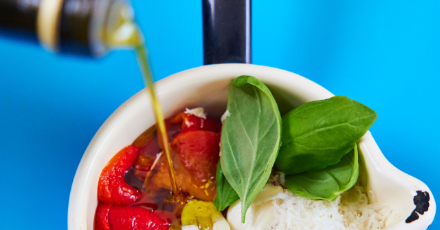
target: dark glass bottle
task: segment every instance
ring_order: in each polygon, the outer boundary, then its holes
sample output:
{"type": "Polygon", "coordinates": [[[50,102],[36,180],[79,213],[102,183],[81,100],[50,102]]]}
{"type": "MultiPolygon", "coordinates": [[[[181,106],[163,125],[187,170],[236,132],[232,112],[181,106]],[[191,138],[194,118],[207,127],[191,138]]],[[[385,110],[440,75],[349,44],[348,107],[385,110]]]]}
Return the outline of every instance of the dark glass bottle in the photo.
{"type": "Polygon", "coordinates": [[[125,0],[0,0],[0,35],[12,37],[16,39],[26,40],[38,42],[50,51],[64,53],[71,53],[97,57],[101,56],[107,53],[110,49],[121,46],[134,46],[138,44],[141,38],[137,25],[133,21],[134,14],[130,3],[125,0]]]}

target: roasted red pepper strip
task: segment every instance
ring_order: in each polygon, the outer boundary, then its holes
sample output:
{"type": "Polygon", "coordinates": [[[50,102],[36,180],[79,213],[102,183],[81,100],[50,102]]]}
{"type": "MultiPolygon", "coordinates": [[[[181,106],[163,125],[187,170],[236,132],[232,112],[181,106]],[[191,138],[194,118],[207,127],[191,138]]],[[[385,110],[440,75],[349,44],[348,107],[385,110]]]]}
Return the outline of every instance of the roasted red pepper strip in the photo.
{"type": "Polygon", "coordinates": [[[216,133],[220,133],[222,124],[221,123],[218,119],[208,118],[204,119],[191,114],[184,113],[180,113],[174,117],[171,121],[171,122],[176,123],[182,123],[182,132],[193,130],[200,130],[211,131],[216,133]]]}
{"type": "Polygon", "coordinates": [[[189,131],[178,133],[172,140],[171,147],[175,152],[176,151],[184,165],[195,178],[206,181],[215,177],[216,168],[219,158],[219,149],[220,135],[214,132],[199,130],[193,130],[189,131]]]}
{"type": "Polygon", "coordinates": [[[94,230],[110,230],[109,221],[109,215],[110,207],[113,205],[109,204],[105,204],[100,202],[96,210],[94,222],[94,230]]]}
{"type": "MultiPolygon", "coordinates": [[[[215,180],[198,179],[191,173],[189,171],[183,164],[178,154],[172,151],[173,155],[173,160],[174,166],[176,173],[176,177],[177,183],[182,190],[187,193],[200,199],[207,201],[213,201],[216,192],[215,188],[215,180]]],[[[151,186],[162,188],[171,189],[170,179],[167,165],[165,159],[161,158],[158,164],[156,167],[157,171],[151,178],[151,186]]]]}
{"type": "Polygon", "coordinates": [[[99,179],[98,188],[98,199],[103,202],[109,204],[123,205],[127,205],[139,199],[141,195],[141,192],[127,184],[124,179],[125,172],[132,166],[136,159],[139,149],[133,146],[127,146],[116,154],[108,163],[102,171],[99,179]]]}
{"type": "Polygon", "coordinates": [[[157,214],[152,211],[139,207],[133,207],[111,206],[109,214],[109,224],[111,230],[168,230],[170,225],[168,221],[163,219],[157,214]]]}
{"type": "MultiPolygon", "coordinates": [[[[139,151],[138,158],[134,165],[135,169],[134,175],[140,180],[143,180],[147,174],[154,162],[157,156],[161,152],[161,148],[159,145],[157,136],[156,127],[152,126],[134,141],[133,146],[139,146],[140,150],[139,151]]],[[[172,123],[169,118],[166,122],[167,132],[170,141],[173,137],[175,135],[181,131],[181,123],[172,123]]]]}

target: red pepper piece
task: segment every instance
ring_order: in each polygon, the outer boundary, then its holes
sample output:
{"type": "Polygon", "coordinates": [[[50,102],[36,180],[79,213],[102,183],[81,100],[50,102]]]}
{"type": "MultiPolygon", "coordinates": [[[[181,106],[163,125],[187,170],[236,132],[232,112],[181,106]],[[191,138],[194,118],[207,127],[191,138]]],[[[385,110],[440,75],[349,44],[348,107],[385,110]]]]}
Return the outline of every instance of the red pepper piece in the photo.
{"type": "Polygon", "coordinates": [[[208,118],[204,119],[191,114],[184,113],[180,113],[174,117],[171,121],[173,123],[182,123],[182,132],[186,131],[195,130],[200,130],[211,131],[216,133],[220,133],[222,124],[221,123],[218,119],[208,118]]]}
{"type": "Polygon", "coordinates": [[[157,214],[152,211],[139,207],[131,207],[115,206],[111,206],[109,214],[109,222],[111,230],[169,230],[170,223],[162,218],[157,214]]]}
{"type": "Polygon", "coordinates": [[[99,179],[98,188],[98,199],[103,202],[109,204],[123,205],[127,205],[137,200],[141,197],[141,192],[127,184],[124,179],[125,172],[132,166],[136,159],[138,154],[139,148],[132,146],[127,146],[116,154],[107,164],[102,171],[99,179]]]}
{"type": "MultiPolygon", "coordinates": [[[[134,141],[133,145],[140,148],[139,152],[138,157],[134,165],[135,169],[134,173],[136,177],[140,180],[144,180],[144,179],[154,162],[158,154],[162,151],[160,146],[159,146],[157,134],[156,130],[156,126],[152,126],[134,141]]],[[[167,130],[168,137],[170,141],[177,133],[181,132],[181,124],[177,123],[172,123],[169,119],[165,121],[167,130]]]]}
{"type": "Polygon", "coordinates": [[[99,202],[98,206],[96,210],[94,222],[94,230],[110,230],[109,221],[109,215],[110,207],[113,205],[109,204],[106,204],[99,202]]]}
{"type": "MultiPolygon", "coordinates": [[[[205,178],[199,179],[194,176],[184,165],[179,155],[175,151],[171,151],[174,167],[176,174],[176,180],[179,187],[185,192],[202,200],[207,201],[213,201],[216,191],[215,178],[208,180],[205,178]]],[[[150,178],[151,186],[152,188],[156,187],[160,188],[164,188],[168,190],[168,195],[171,187],[169,172],[165,157],[162,156],[159,161],[157,166],[154,168],[158,171],[150,178]]]]}
{"type": "Polygon", "coordinates": [[[214,132],[199,130],[193,130],[191,131],[181,132],[172,139],[171,148],[177,152],[180,157],[183,164],[194,177],[201,180],[208,180],[215,177],[217,162],[218,164],[220,147],[219,148],[220,135],[214,132]]]}
{"type": "Polygon", "coordinates": [[[135,169],[139,170],[148,171],[150,170],[156,158],[156,156],[151,156],[146,155],[142,156],[139,156],[135,164],[135,169]]]}
{"type": "Polygon", "coordinates": [[[156,210],[153,212],[162,218],[160,219],[166,220],[167,223],[171,223],[176,220],[176,215],[172,212],[161,210],[156,210]]]}
{"type": "Polygon", "coordinates": [[[146,176],[150,170],[153,165],[153,164],[156,159],[156,157],[145,155],[143,156],[139,156],[137,160],[134,165],[135,169],[134,174],[139,180],[143,180],[146,176]]]}

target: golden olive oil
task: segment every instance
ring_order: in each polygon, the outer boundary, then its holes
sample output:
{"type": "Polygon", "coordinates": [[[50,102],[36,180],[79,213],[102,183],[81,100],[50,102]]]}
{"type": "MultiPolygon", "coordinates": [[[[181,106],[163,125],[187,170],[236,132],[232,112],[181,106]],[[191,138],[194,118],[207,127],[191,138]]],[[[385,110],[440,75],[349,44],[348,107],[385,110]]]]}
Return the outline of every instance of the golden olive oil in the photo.
{"type": "MultiPolygon", "coordinates": [[[[135,49],[139,65],[144,78],[145,83],[151,98],[152,106],[156,121],[159,140],[159,142],[166,157],[167,161],[172,189],[174,196],[178,196],[179,192],[174,171],[173,163],[170,152],[170,147],[166,129],[165,122],[161,106],[156,94],[153,79],[150,68],[147,51],[141,30],[133,20],[131,15],[127,8],[122,5],[115,17],[114,24],[110,30],[106,30],[102,32],[103,39],[108,47],[131,47],[135,49]]],[[[144,187],[147,185],[148,176],[147,176],[144,183],[144,187]]]]}
{"type": "MultiPolygon", "coordinates": [[[[167,160],[170,177],[173,193],[176,197],[178,194],[178,189],[174,171],[173,162],[171,158],[169,142],[166,129],[165,122],[161,106],[159,101],[156,95],[153,80],[150,69],[146,50],[145,45],[140,45],[136,47],[136,52],[138,57],[138,61],[140,66],[149,91],[153,109],[155,116],[157,124],[158,134],[160,144],[161,143],[164,154],[165,153],[167,160]]],[[[145,180],[149,179],[146,176],[145,180]]],[[[144,188],[146,185],[144,182],[144,188]]]]}

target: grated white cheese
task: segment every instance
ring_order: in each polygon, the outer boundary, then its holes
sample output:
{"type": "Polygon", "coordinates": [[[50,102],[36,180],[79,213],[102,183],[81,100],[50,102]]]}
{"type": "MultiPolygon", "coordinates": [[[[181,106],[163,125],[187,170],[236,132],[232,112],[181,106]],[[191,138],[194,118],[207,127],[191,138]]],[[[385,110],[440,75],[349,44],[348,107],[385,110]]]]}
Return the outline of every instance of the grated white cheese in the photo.
{"type": "MultiPolygon", "coordinates": [[[[369,200],[365,192],[363,187],[359,186],[354,186],[353,188],[342,194],[339,207],[339,213],[342,214],[347,226],[347,229],[359,229],[372,230],[383,229],[387,226],[393,223],[401,217],[387,204],[381,204],[377,203],[369,204],[369,200]]],[[[374,197],[374,193],[371,190],[370,193],[374,197]]]]}
{"type": "Polygon", "coordinates": [[[230,206],[227,217],[232,230],[300,230],[304,229],[311,230],[378,230],[385,228],[387,222],[397,218],[394,211],[390,207],[385,204],[368,204],[368,199],[366,194],[362,191],[362,187],[356,186],[339,197],[334,201],[322,201],[303,198],[293,194],[289,190],[284,190],[279,186],[275,186],[268,184],[258,196],[251,205],[246,216],[246,224],[241,224],[241,205],[239,201],[230,206]],[[271,194],[267,200],[267,196],[261,195],[277,188],[281,191],[277,195],[271,194]],[[266,197],[266,199],[262,199],[259,197],[266,197]]]}
{"type": "Polygon", "coordinates": [[[196,107],[198,108],[190,109],[186,108],[186,109],[184,113],[193,115],[203,119],[206,119],[206,113],[205,115],[203,107],[196,107]]]}
{"type": "Polygon", "coordinates": [[[230,113],[227,109],[223,115],[222,114],[221,120],[222,124],[224,122],[226,118],[230,116],[230,113]]]}

